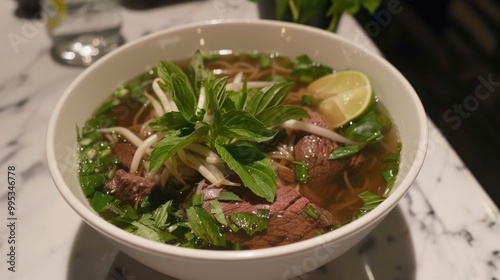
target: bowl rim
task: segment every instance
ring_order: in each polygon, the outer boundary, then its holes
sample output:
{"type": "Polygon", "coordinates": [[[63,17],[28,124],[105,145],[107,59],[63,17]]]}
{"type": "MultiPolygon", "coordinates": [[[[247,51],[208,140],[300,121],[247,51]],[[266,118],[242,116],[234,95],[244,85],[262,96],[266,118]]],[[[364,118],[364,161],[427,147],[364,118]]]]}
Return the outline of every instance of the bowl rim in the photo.
{"type": "Polygon", "coordinates": [[[368,52],[340,35],[323,30],[299,24],[280,21],[256,19],[219,19],[185,24],[155,32],[127,43],[97,61],[82,72],[66,89],[58,101],[50,118],[46,138],[46,158],[52,178],[60,194],[73,209],[85,222],[105,236],[128,246],[159,255],[172,255],[176,257],[201,260],[221,260],[230,262],[245,260],[271,258],[305,251],[324,246],[336,240],[342,240],[378,222],[392,210],[406,193],[417,176],[423,164],[428,141],[427,118],[423,106],[414,89],[402,74],[391,64],[379,55],[368,52]],[[161,244],[129,233],[104,220],[96,213],[83,204],[68,188],[57,166],[55,154],[55,134],[56,124],[66,101],[77,84],[94,69],[127,49],[170,33],[199,27],[221,25],[269,26],[290,28],[315,33],[319,36],[329,36],[342,43],[359,51],[366,52],[370,58],[383,65],[402,82],[414,104],[418,113],[417,117],[421,125],[419,133],[418,148],[424,152],[423,156],[415,158],[408,170],[407,176],[401,180],[384,202],[362,217],[335,230],[310,239],[286,245],[269,248],[237,251],[226,251],[204,250],[179,247],[167,244],[161,244]]]}

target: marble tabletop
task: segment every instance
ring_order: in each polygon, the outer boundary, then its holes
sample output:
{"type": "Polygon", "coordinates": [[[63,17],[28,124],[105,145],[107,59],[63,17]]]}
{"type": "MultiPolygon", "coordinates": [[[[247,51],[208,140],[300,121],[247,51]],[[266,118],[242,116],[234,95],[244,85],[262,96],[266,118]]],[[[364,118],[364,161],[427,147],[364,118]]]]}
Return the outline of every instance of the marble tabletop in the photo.
{"type": "MultiPolygon", "coordinates": [[[[70,83],[83,69],[60,65],[52,60],[49,53],[51,42],[40,20],[19,19],[15,17],[16,1],[3,1],[0,11],[0,155],[0,279],[129,279],[172,279],[143,266],[115,249],[79,218],[59,195],[51,179],[45,159],[45,136],[48,121],[57,100],[70,83]],[[8,199],[11,190],[15,191],[15,209],[9,209],[8,199]],[[16,187],[9,191],[9,169],[15,178],[16,187]],[[15,240],[15,251],[10,250],[15,240]]],[[[338,259],[299,279],[369,279],[467,280],[476,279],[489,280],[500,279],[500,212],[431,121],[429,148],[423,168],[408,194],[383,222],[361,243],[338,259]]],[[[258,18],[256,6],[246,0],[207,0],[203,1],[177,1],[173,4],[146,10],[122,9],[124,22],[121,30],[126,41],[130,41],[152,32],[181,24],[212,19],[258,18]]],[[[378,51],[352,17],[343,16],[338,33],[371,51],[378,51]]]]}

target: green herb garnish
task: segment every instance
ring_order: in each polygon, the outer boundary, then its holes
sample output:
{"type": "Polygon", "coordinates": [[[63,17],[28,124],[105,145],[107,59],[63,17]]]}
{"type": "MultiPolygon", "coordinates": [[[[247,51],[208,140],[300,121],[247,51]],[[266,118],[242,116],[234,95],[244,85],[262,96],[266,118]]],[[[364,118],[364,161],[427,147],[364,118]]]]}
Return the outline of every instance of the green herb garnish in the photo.
{"type": "Polygon", "coordinates": [[[196,236],[200,237],[202,239],[212,245],[217,246],[226,246],[226,240],[225,235],[221,228],[218,226],[217,222],[206,210],[199,206],[190,206],[186,211],[188,219],[189,224],[196,236]]]}
{"type": "Polygon", "coordinates": [[[169,112],[153,122],[151,126],[154,130],[164,132],[167,136],[154,145],[149,159],[151,172],[156,170],[178,152],[194,142],[200,143],[215,151],[225,161],[229,168],[238,174],[244,185],[258,195],[270,202],[274,201],[276,181],[270,162],[258,148],[255,144],[271,140],[277,133],[272,127],[289,119],[305,118],[309,116],[305,110],[299,107],[281,104],[294,84],[288,83],[278,83],[266,89],[247,91],[245,87],[238,96],[232,95],[225,90],[227,78],[216,79],[209,72],[205,71],[198,52],[194,57],[187,72],[192,74],[188,76],[175,64],[167,62],[161,62],[157,68],[158,76],[164,81],[161,86],[167,91],[172,93],[173,99],[180,112],[169,112]],[[200,92],[197,85],[202,85],[205,91],[206,103],[205,108],[197,108],[200,92]],[[212,116],[210,123],[203,120],[208,111],[212,116]]]}
{"type": "Polygon", "coordinates": [[[267,228],[268,221],[270,216],[270,211],[263,209],[258,209],[256,214],[248,213],[244,212],[231,214],[230,218],[231,222],[239,228],[244,230],[251,237],[254,233],[259,232],[267,228]]]}
{"type": "Polygon", "coordinates": [[[355,218],[358,218],[364,215],[373,209],[383,201],[385,200],[385,197],[376,194],[369,191],[365,191],[361,193],[357,196],[363,201],[363,206],[359,208],[359,213],[357,217],[355,218]]]}
{"type": "Polygon", "coordinates": [[[331,68],[323,65],[310,59],[307,55],[303,55],[295,58],[291,60],[292,66],[292,71],[291,75],[298,77],[301,82],[309,83],[318,78],[328,74],[330,74],[334,71],[331,68]]]}
{"type": "Polygon", "coordinates": [[[224,214],[223,211],[222,207],[219,201],[217,200],[212,200],[209,202],[210,204],[211,213],[215,216],[214,217],[220,224],[225,225],[227,226],[228,224],[224,214]]]}
{"type": "Polygon", "coordinates": [[[295,167],[295,177],[299,182],[303,183],[307,183],[308,179],[309,179],[307,162],[305,160],[301,160],[299,161],[294,161],[295,167]]]}
{"type": "Polygon", "coordinates": [[[304,208],[304,212],[311,217],[315,219],[318,219],[319,216],[314,208],[309,204],[310,205],[308,205],[304,208]]]}
{"type": "Polygon", "coordinates": [[[301,104],[305,106],[309,106],[312,105],[313,101],[313,96],[311,95],[303,95],[301,99],[301,104]]]}
{"type": "Polygon", "coordinates": [[[239,196],[232,192],[226,191],[224,191],[220,193],[218,199],[220,201],[242,201],[242,200],[239,196]]]}
{"type": "Polygon", "coordinates": [[[362,149],[366,146],[362,145],[347,145],[338,148],[333,151],[329,156],[329,160],[333,160],[345,158],[350,157],[356,154],[362,149]]]}

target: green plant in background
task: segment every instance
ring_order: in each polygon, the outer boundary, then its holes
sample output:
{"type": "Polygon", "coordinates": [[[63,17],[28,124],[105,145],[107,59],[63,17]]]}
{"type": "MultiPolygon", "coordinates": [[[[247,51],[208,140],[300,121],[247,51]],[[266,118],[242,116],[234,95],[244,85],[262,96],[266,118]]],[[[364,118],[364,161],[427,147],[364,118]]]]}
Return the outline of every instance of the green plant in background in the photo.
{"type": "Polygon", "coordinates": [[[371,13],[373,13],[380,5],[382,0],[249,0],[253,2],[266,1],[275,1],[275,7],[276,19],[282,20],[287,9],[290,11],[294,22],[305,24],[311,17],[319,13],[325,12],[327,17],[331,18],[330,23],[327,30],[334,31],[341,15],[345,13],[353,15],[359,12],[362,7],[371,13]],[[329,8],[326,11],[325,9],[330,2],[329,8]]]}

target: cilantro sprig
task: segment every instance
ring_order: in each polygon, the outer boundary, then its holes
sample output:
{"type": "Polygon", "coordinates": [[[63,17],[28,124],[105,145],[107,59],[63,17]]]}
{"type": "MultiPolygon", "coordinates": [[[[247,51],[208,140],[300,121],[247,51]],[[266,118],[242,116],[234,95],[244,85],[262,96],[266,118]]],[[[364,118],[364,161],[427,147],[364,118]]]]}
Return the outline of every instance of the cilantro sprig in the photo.
{"type": "Polygon", "coordinates": [[[309,118],[308,113],[300,107],[282,104],[294,84],[287,82],[282,82],[261,90],[247,90],[244,85],[242,92],[237,94],[226,91],[227,77],[218,79],[204,69],[203,58],[198,51],[194,56],[186,72],[174,63],[166,62],[160,62],[157,68],[158,75],[163,81],[161,85],[165,91],[170,92],[178,110],[167,113],[149,124],[153,130],[163,132],[166,136],[154,145],[149,159],[150,163],[149,171],[153,172],[159,168],[169,159],[186,147],[195,142],[203,144],[216,152],[226,162],[227,166],[241,178],[243,185],[251,190],[257,195],[264,198],[269,202],[273,202],[275,197],[276,185],[275,175],[271,165],[271,161],[258,149],[256,144],[271,140],[278,133],[272,127],[291,119],[309,118]],[[202,90],[204,90],[206,102],[203,108],[197,108],[202,90]],[[205,117],[210,113],[210,118],[205,117]]]}

